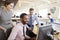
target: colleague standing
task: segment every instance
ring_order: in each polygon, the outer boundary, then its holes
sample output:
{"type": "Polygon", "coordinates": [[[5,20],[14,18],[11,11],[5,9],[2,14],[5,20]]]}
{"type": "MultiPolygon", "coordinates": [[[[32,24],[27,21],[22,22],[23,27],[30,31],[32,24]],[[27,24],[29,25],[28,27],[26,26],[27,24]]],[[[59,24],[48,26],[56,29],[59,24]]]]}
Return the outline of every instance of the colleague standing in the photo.
{"type": "Polygon", "coordinates": [[[5,38],[7,38],[4,40],[7,40],[8,37],[11,31],[13,25],[12,22],[11,17],[12,19],[12,13],[11,9],[13,9],[14,3],[12,2],[5,1],[4,4],[4,6],[0,8],[0,28],[4,30],[5,34],[5,38]]]}
{"type": "MultiPolygon", "coordinates": [[[[28,24],[27,24],[31,29],[32,30],[27,30],[27,35],[31,37],[32,38],[36,37],[36,33],[35,35],[32,31],[34,27],[34,21],[36,21],[39,26],[39,22],[38,15],[37,17],[34,13],[34,9],[32,8],[30,8],[29,11],[29,16],[28,14],[29,19],[28,20],[28,24]]],[[[28,28],[27,27],[27,29],[28,29],[28,28]]]]}
{"type": "Polygon", "coordinates": [[[54,18],[52,17],[50,13],[48,13],[48,17],[50,21],[50,23],[53,23],[54,22],[54,18]]]}
{"type": "Polygon", "coordinates": [[[29,11],[29,16],[28,14],[29,18],[28,25],[31,27],[33,27],[34,23],[35,20],[38,24],[39,26],[39,22],[38,15],[37,17],[34,13],[34,9],[32,8],[30,8],[29,11]]]}

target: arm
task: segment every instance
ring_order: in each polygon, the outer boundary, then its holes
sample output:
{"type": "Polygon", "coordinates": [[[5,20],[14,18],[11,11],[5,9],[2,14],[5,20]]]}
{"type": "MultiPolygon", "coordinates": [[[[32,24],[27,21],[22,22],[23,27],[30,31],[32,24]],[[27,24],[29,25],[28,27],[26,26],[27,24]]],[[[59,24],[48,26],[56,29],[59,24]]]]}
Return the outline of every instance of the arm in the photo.
{"type": "Polygon", "coordinates": [[[10,23],[12,26],[13,28],[14,26],[12,22],[12,20],[10,20],[11,22],[10,23]]]}
{"type": "MultiPolygon", "coordinates": [[[[27,29],[25,29],[25,38],[29,39],[31,38],[27,35],[26,34],[27,29]]],[[[32,30],[31,29],[28,25],[24,26],[28,28],[28,30],[32,30]]]]}
{"type": "Polygon", "coordinates": [[[1,28],[5,33],[6,31],[6,29],[4,27],[0,26],[0,30],[1,28]]]}
{"type": "Polygon", "coordinates": [[[31,38],[27,35],[25,35],[25,38],[29,39],[31,38]]]}
{"type": "MultiPolygon", "coordinates": [[[[12,27],[16,27],[15,26],[12,22],[12,18],[11,21],[10,19],[12,27]]],[[[12,10],[12,17],[14,15],[12,10]]]]}
{"type": "MultiPolygon", "coordinates": [[[[26,35],[26,29],[25,30],[25,37],[23,35],[21,31],[22,30],[19,30],[18,35],[20,39],[20,40],[24,40],[26,38],[29,39],[30,37],[26,35]]],[[[28,25],[25,25],[25,29],[26,27],[29,29],[28,25]]]]}
{"type": "Polygon", "coordinates": [[[16,25],[12,30],[12,31],[8,39],[9,40],[15,40],[16,37],[18,33],[18,29],[16,25]]]}
{"type": "Polygon", "coordinates": [[[0,17],[1,15],[2,9],[0,7],[0,17]]]}
{"type": "MultiPolygon", "coordinates": [[[[5,33],[6,31],[6,29],[4,27],[0,26],[0,30],[1,28],[5,33]]],[[[1,21],[1,20],[2,8],[0,8],[0,23],[1,21]]]]}
{"type": "Polygon", "coordinates": [[[26,27],[27,28],[29,29],[27,30],[32,30],[31,27],[30,28],[27,24],[26,27]]]}
{"type": "Polygon", "coordinates": [[[22,32],[20,31],[18,31],[19,40],[24,40],[25,38],[22,34],[22,32]]]}
{"type": "Polygon", "coordinates": [[[39,20],[37,15],[36,17],[35,15],[35,19],[38,25],[39,27],[40,25],[39,20]]]}

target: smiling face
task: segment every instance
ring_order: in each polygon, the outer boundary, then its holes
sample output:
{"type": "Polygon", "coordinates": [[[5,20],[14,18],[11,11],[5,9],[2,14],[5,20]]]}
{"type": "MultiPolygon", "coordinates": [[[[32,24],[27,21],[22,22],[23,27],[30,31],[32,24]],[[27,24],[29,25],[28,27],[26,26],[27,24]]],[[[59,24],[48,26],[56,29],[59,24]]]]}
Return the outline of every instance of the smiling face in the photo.
{"type": "Polygon", "coordinates": [[[32,8],[31,9],[30,7],[29,12],[31,16],[34,12],[34,9],[32,8]]]}
{"type": "Polygon", "coordinates": [[[25,24],[29,23],[28,22],[28,16],[26,15],[22,18],[22,22],[25,24]]]}
{"type": "Polygon", "coordinates": [[[20,19],[23,24],[27,24],[28,22],[28,15],[24,13],[20,16],[20,19]]]}
{"type": "Polygon", "coordinates": [[[28,12],[30,12],[30,16],[31,15],[35,12],[33,10],[28,12]]]}
{"type": "Polygon", "coordinates": [[[14,5],[14,3],[9,3],[11,4],[6,5],[6,7],[8,10],[13,9],[14,5]]]}

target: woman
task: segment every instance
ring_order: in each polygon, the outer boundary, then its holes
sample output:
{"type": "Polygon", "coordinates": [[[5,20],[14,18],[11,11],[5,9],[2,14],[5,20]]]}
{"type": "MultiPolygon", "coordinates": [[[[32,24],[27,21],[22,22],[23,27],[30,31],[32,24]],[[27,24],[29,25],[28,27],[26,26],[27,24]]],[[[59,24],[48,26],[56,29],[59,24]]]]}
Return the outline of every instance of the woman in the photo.
{"type": "MultiPolygon", "coordinates": [[[[13,25],[12,22],[11,17],[12,19],[12,13],[11,9],[13,8],[14,4],[13,2],[9,2],[5,1],[4,6],[0,8],[0,29],[3,29],[6,34],[5,37],[6,35],[6,39],[4,40],[8,40],[7,39],[11,31],[13,25]]],[[[0,38],[0,40],[1,40],[1,39],[0,38]]]]}

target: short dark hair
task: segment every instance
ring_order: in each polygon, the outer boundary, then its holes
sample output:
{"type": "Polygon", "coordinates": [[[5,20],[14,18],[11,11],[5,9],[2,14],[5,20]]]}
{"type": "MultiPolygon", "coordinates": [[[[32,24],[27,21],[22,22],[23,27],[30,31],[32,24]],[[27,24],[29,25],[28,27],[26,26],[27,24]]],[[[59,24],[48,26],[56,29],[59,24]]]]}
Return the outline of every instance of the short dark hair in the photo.
{"type": "Polygon", "coordinates": [[[30,7],[29,11],[33,11],[35,9],[31,8],[30,7]]]}
{"type": "Polygon", "coordinates": [[[49,12],[48,15],[51,15],[49,12]]]}
{"type": "Polygon", "coordinates": [[[26,15],[28,15],[26,13],[22,13],[20,16],[20,18],[22,18],[26,15]]]}
{"type": "Polygon", "coordinates": [[[10,4],[10,3],[14,3],[15,2],[8,1],[4,1],[4,6],[6,6],[10,4]]]}
{"type": "Polygon", "coordinates": [[[42,16],[39,17],[42,18],[42,16]]]}

